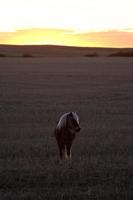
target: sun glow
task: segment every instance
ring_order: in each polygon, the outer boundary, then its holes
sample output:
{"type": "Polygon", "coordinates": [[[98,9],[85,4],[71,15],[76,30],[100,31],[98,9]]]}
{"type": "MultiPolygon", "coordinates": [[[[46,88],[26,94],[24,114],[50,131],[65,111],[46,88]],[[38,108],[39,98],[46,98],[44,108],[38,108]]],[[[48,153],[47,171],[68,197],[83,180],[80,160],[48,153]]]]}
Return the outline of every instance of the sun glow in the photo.
{"type": "Polygon", "coordinates": [[[4,43],[9,44],[19,44],[23,45],[30,44],[30,45],[43,44],[65,45],[72,46],[93,46],[94,44],[97,46],[99,45],[94,42],[95,41],[88,40],[88,43],[85,38],[80,37],[80,34],[76,34],[75,32],[70,30],[56,29],[28,29],[24,30],[20,30],[15,32],[8,33],[8,41],[6,36],[6,41],[4,41],[4,43]]]}
{"type": "MultiPolygon", "coordinates": [[[[123,31],[121,32],[133,33],[133,11],[132,13],[133,1],[131,0],[95,0],[91,1],[85,0],[38,0],[25,0],[21,1],[15,0],[1,0],[0,13],[0,43],[17,44],[59,44],[63,45],[86,46],[99,46],[103,44],[98,40],[91,34],[91,38],[89,33],[95,33],[113,31],[113,33],[123,31]],[[88,39],[85,38],[83,33],[88,33],[88,39]]],[[[133,47],[133,41],[130,40],[131,44],[133,47]]],[[[129,38],[131,39],[131,33],[129,38]]],[[[129,37],[129,34],[126,35],[129,37]]]]}

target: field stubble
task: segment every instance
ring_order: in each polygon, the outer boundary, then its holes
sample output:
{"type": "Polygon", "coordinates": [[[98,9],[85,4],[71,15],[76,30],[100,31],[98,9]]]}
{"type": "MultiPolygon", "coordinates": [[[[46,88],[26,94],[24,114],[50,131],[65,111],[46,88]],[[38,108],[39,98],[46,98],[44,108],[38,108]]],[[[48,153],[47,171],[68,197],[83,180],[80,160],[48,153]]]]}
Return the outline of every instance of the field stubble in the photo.
{"type": "Polygon", "coordinates": [[[133,64],[133,58],[27,58],[0,58],[0,200],[11,199],[39,200],[44,199],[107,199],[132,199],[133,193],[133,145],[133,64]],[[79,114],[82,131],[78,133],[72,149],[72,160],[68,162],[64,161],[59,161],[57,145],[53,133],[54,128],[60,115],[68,111],[75,111],[79,114]]]}

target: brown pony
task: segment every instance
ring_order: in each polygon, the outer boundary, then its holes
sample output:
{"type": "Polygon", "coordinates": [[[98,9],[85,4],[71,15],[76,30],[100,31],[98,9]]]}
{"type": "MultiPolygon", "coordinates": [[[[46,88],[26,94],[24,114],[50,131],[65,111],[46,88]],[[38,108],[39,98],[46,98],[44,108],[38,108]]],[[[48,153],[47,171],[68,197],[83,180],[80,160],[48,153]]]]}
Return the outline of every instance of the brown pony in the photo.
{"type": "Polygon", "coordinates": [[[65,158],[65,159],[69,158],[70,160],[71,156],[71,147],[77,131],[78,133],[80,130],[79,122],[79,118],[76,112],[69,112],[64,114],[63,114],[59,120],[55,129],[55,135],[59,149],[60,157],[61,159],[65,158]]]}

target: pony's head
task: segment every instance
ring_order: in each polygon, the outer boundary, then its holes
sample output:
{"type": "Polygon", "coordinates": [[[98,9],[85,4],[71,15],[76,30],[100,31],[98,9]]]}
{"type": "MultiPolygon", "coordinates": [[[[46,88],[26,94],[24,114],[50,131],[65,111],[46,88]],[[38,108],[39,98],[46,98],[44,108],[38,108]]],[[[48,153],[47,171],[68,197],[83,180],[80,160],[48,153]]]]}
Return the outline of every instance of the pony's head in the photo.
{"type": "Polygon", "coordinates": [[[69,113],[68,113],[66,121],[66,126],[67,128],[75,131],[75,132],[79,132],[81,128],[80,129],[79,122],[79,118],[76,112],[71,112],[69,113]]]}

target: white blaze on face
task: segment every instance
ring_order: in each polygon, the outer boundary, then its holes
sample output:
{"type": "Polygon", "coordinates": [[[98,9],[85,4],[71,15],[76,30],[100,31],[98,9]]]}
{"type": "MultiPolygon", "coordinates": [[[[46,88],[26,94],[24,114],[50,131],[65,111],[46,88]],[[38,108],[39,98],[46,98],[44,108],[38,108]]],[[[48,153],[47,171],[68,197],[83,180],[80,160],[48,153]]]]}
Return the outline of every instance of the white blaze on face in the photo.
{"type": "MultiPolygon", "coordinates": [[[[71,113],[69,112],[67,113],[66,113],[61,116],[57,125],[57,128],[61,128],[65,126],[66,124],[67,116],[71,113]]],[[[74,118],[79,125],[79,118],[76,112],[72,112],[74,118]]]]}
{"type": "Polygon", "coordinates": [[[79,126],[79,118],[76,112],[72,112],[74,118],[78,124],[79,126]]]}

